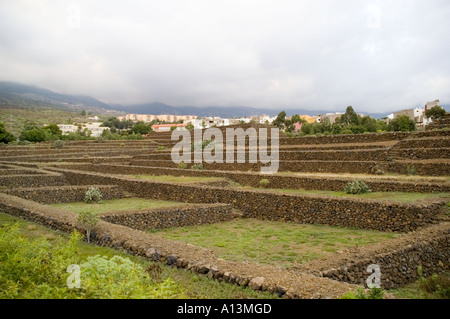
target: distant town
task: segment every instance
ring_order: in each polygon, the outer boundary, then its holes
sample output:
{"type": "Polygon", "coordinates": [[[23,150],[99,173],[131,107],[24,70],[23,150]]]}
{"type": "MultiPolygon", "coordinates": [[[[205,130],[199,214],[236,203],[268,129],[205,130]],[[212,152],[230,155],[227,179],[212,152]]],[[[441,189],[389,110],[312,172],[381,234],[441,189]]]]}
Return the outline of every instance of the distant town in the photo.
{"type": "MultiPolygon", "coordinates": [[[[210,117],[200,117],[193,115],[181,115],[161,114],[157,115],[147,114],[127,114],[116,118],[120,121],[126,121],[139,122],[151,125],[151,129],[155,132],[167,132],[172,130],[197,129],[204,129],[214,127],[220,127],[233,125],[253,123],[258,124],[273,124],[277,117],[272,117],[268,115],[260,115],[249,117],[232,118],[210,117]]],[[[418,107],[394,112],[383,119],[382,120],[387,124],[400,116],[406,116],[415,122],[417,128],[422,128],[433,122],[433,119],[426,116],[426,111],[436,106],[440,106],[440,100],[428,101],[423,108],[418,107]]],[[[58,125],[64,135],[71,133],[75,133],[80,131],[80,125],[83,130],[89,130],[92,137],[101,137],[104,131],[110,129],[100,121],[98,116],[92,116],[87,118],[87,123],[61,124],[58,125]]],[[[303,115],[299,115],[301,121],[293,123],[298,131],[301,127],[302,122],[311,124],[327,122],[333,124],[345,113],[341,112],[319,114],[315,116],[303,115]]],[[[362,113],[356,113],[361,118],[366,115],[362,113]]],[[[290,120],[293,116],[286,116],[286,120],[290,120]]]]}

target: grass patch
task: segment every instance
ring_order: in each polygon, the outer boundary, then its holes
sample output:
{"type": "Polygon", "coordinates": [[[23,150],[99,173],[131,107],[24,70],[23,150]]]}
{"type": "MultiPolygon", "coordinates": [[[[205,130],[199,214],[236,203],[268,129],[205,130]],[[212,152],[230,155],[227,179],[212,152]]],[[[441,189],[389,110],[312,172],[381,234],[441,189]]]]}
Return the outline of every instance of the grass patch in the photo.
{"type": "Polygon", "coordinates": [[[303,263],[327,256],[339,250],[348,249],[352,247],[368,245],[396,237],[398,234],[380,232],[376,231],[318,225],[308,225],[269,221],[263,221],[255,219],[237,219],[232,221],[209,225],[176,228],[148,231],[166,238],[186,242],[205,248],[211,249],[221,258],[233,261],[246,261],[284,267],[289,267],[294,263],[303,263]]]}
{"type": "Polygon", "coordinates": [[[145,209],[151,209],[167,207],[173,207],[183,205],[183,203],[171,201],[154,200],[150,199],[136,198],[121,198],[123,199],[104,200],[100,203],[87,203],[83,202],[67,203],[55,204],[49,205],[61,209],[73,212],[78,213],[82,211],[90,211],[100,213],[112,211],[138,210],[145,209]]]}
{"type": "MultiPolygon", "coordinates": [[[[79,255],[83,260],[91,256],[98,255],[110,257],[117,255],[122,257],[126,257],[145,268],[155,282],[162,282],[168,278],[170,278],[184,290],[185,298],[192,299],[266,299],[276,298],[276,296],[268,293],[255,291],[247,287],[244,288],[210,279],[203,275],[198,275],[185,269],[178,269],[174,267],[169,267],[161,263],[154,263],[144,258],[128,254],[125,252],[106,247],[97,246],[86,242],[79,242],[77,245],[79,255]]],[[[0,225],[18,223],[20,232],[25,237],[33,240],[43,236],[51,240],[56,240],[60,238],[65,241],[69,241],[69,235],[61,232],[49,229],[41,225],[32,223],[0,212],[0,225]]]]}
{"type": "Polygon", "coordinates": [[[404,299],[450,299],[450,272],[444,272],[439,274],[436,274],[427,278],[422,278],[415,282],[404,286],[399,288],[388,290],[388,292],[393,294],[399,298],[404,299]]]}

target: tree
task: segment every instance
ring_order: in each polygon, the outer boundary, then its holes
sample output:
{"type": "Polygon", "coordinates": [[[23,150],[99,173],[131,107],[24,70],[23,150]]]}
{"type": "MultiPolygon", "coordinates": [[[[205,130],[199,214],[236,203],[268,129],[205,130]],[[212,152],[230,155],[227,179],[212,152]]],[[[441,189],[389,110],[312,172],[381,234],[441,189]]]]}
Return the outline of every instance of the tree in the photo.
{"type": "Polygon", "coordinates": [[[346,109],[346,111],[340,118],[336,119],[337,122],[344,125],[359,125],[360,123],[360,119],[359,117],[353,109],[353,107],[352,106],[348,106],[346,109]]]}
{"type": "Polygon", "coordinates": [[[195,127],[194,126],[192,123],[190,123],[186,125],[186,129],[190,131],[194,130],[195,127]]]}
{"type": "Polygon", "coordinates": [[[83,211],[78,213],[77,221],[80,226],[86,229],[86,235],[88,243],[90,242],[90,235],[93,228],[95,227],[99,220],[98,214],[96,212],[90,211],[83,211]]]}
{"type": "Polygon", "coordinates": [[[425,114],[427,118],[436,119],[442,118],[446,113],[445,109],[440,106],[437,105],[431,108],[432,109],[427,110],[425,114]]]}
{"type": "Polygon", "coordinates": [[[368,132],[377,132],[377,120],[369,116],[365,116],[361,118],[361,125],[365,127],[368,132]]]}
{"type": "Polygon", "coordinates": [[[147,134],[152,130],[150,125],[148,124],[146,124],[142,121],[138,121],[140,122],[135,123],[131,130],[133,133],[143,135],[147,134]]]}
{"type": "Polygon", "coordinates": [[[51,135],[57,137],[62,135],[62,131],[57,124],[50,124],[48,125],[43,127],[43,129],[48,131],[51,135]]]}
{"type": "Polygon", "coordinates": [[[86,111],[84,110],[82,110],[80,114],[83,116],[86,116],[86,111]]]}
{"type": "Polygon", "coordinates": [[[279,129],[283,129],[285,128],[286,118],[286,113],[287,112],[283,111],[279,113],[277,117],[273,122],[273,125],[279,128],[279,129]]]}
{"type": "Polygon", "coordinates": [[[26,140],[30,142],[37,142],[35,143],[42,142],[46,140],[47,140],[50,134],[49,132],[41,128],[36,128],[38,127],[27,130],[23,130],[20,135],[20,140],[22,141],[26,140]]]}
{"type": "Polygon", "coordinates": [[[397,131],[407,132],[410,131],[415,131],[416,129],[416,125],[415,121],[406,115],[401,115],[390,121],[390,122],[387,126],[387,130],[396,132],[397,131]]]}
{"type": "Polygon", "coordinates": [[[294,131],[295,129],[295,123],[306,123],[308,122],[304,119],[301,119],[300,115],[296,114],[292,116],[290,120],[285,120],[285,131],[290,132],[294,131]]]}
{"type": "Polygon", "coordinates": [[[4,143],[7,144],[15,140],[15,136],[12,134],[6,131],[6,130],[3,123],[1,121],[0,124],[0,143],[4,143]]]}

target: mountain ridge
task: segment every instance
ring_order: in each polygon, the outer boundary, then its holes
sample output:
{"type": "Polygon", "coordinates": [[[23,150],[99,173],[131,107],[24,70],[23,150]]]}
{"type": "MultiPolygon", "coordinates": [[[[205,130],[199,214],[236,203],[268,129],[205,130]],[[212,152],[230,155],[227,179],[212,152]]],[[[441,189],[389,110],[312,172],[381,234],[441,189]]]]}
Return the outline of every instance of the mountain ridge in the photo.
{"type": "MultiPolygon", "coordinates": [[[[83,110],[113,116],[123,115],[128,113],[143,114],[151,114],[158,115],[162,114],[183,115],[194,115],[200,117],[207,117],[211,116],[227,118],[238,117],[247,117],[261,115],[276,116],[283,110],[289,115],[297,114],[314,116],[319,114],[332,113],[336,111],[324,110],[310,110],[299,108],[295,108],[289,109],[281,107],[275,109],[271,109],[243,106],[232,106],[228,107],[218,106],[196,107],[198,106],[173,106],[160,102],[143,103],[130,105],[108,104],[86,95],[73,95],[57,93],[40,87],[12,82],[0,81],[0,109],[18,104],[30,107],[52,107],[60,109],[79,112],[83,110]]],[[[382,118],[392,113],[370,113],[360,112],[375,118],[382,118]]],[[[442,106],[448,110],[450,106],[445,104],[442,106]]],[[[399,108],[399,110],[409,108],[407,107],[399,108]]],[[[345,109],[340,111],[345,113],[345,109]]],[[[356,108],[356,112],[360,113],[356,108]]]]}

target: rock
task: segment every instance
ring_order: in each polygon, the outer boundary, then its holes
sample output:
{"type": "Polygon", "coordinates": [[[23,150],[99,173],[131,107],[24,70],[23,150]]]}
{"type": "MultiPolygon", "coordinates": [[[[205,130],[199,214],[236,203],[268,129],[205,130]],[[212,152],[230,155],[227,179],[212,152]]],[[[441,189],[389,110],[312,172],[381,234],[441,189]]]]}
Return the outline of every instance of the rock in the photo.
{"type": "Polygon", "coordinates": [[[152,260],[153,261],[159,261],[160,253],[160,252],[153,248],[149,248],[145,253],[145,257],[146,256],[152,260]]]}
{"type": "Polygon", "coordinates": [[[265,278],[263,277],[256,277],[251,280],[248,285],[249,287],[255,290],[260,290],[265,280],[265,278]]]}
{"type": "Polygon", "coordinates": [[[276,286],[275,291],[275,293],[279,295],[280,296],[284,295],[286,292],[286,288],[282,286],[276,286]]]}
{"type": "Polygon", "coordinates": [[[250,281],[251,280],[247,277],[243,277],[239,282],[239,285],[242,286],[247,286],[250,281]]]}
{"type": "Polygon", "coordinates": [[[211,267],[210,265],[207,265],[199,263],[195,266],[196,271],[202,274],[207,274],[209,271],[211,267]]]}
{"type": "Polygon", "coordinates": [[[166,264],[170,266],[172,265],[176,265],[177,263],[177,261],[178,257],[173,255],[170,255],[166,257],[166,264]]]}

